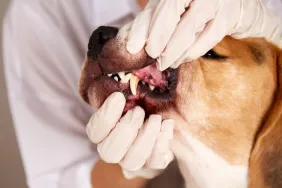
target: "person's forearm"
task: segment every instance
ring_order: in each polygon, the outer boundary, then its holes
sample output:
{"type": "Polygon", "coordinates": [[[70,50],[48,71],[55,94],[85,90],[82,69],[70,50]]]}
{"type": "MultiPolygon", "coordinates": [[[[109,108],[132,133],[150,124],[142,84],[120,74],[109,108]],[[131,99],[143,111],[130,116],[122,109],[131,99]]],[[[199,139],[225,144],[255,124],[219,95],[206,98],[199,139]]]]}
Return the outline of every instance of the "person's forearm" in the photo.
{"type": "Polygon", "coordinates": [[[148,0],[137,0],[139,5],[141,8],[142,9],[144,9],[146,5],[148,2],[148,0]]]}
{"type": "Polygon", "coordinates": [[[136,178],[128,180],[123,176],[121,168],[118,164],[112,164],[106,163],[101,160],[99,160],[92,169],[91,174],[91,178],[92,188],[107,188],[111,187],[118,188],[172,188],[170,187],[180,188],[184,187],[184,181],[179,170],[177,162],[173,161],[162,174],[150,180],[141,178],[136,178]]]}
{"type": "Polygon", "coordinates": [[[99,160],[92,169],[91,174],[91,179],[92,187],[95,188],[107,188],[111,187],[118,188],[145,188],[146,185],[149,180],[148,180],[141,178],[127,179],[123,176],[121,168],[118,164],[112,164],[106,163],[101,160],[99,160]]]}

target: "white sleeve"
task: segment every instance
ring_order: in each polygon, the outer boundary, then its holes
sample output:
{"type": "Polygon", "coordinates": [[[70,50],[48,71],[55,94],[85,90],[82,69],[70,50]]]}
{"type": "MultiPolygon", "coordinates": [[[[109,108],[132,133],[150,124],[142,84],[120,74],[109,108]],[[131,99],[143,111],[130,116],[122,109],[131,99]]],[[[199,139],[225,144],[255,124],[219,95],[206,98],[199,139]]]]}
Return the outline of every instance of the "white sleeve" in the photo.
{"type": "Polygon", "coordinates": [[[267,7],[278,15],[279,15],[282,20],[282,0],[261,0],[262,3],[267,7]]]}
{"type": "Polygon", "coordinates": [[[85,125],[93,112],[80,98],[77,88],[80,70],[89,37],[94,28],[91,24],[92,0],[74,1],[58,1],[54,0],[38,1],[21,0],[12,2],[4,20],[3,40],[4,66],[10,106],[16,133],[29,187],[34,188],[90,188],[90,171],[97,158],[96,147],[89,142],[85,132],[85,125]]]}

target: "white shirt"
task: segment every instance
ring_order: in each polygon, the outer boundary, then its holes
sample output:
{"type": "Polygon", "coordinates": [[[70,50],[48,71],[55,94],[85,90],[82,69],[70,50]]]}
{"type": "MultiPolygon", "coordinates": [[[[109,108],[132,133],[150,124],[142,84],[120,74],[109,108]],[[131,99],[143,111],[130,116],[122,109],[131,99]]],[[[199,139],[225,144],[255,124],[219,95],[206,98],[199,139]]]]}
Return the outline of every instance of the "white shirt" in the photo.
{"type": "MultiPolygon", "coordinates": [[[[18,0],[11,3],[4,21],[3,41],[5,74],[7,83],[9,101],[15,129],[29,187],[34,188],[90,188],[90,172],[97,159],[96,147],[88,141],[85,131],[85,126],[93,112],[91,108],[82,101],[77,89],[80,70],[87,48],[89,38],[94,29],[101,25],[120,25],[132,19],[134,14],[138,9],[135,0],[18,0]]],[[[272,0],[277,10],[281,10],[281,0],[272,0]]]]}
{"type": "Polygon", "coordinates": [[[137,10],[134,0],[111,0],[23,0],[11,2],[10,6],[4,21],[4,64],[8,90],[9,101],[15,129],[29,187],[34,188],[90,188],[90,171],[97,159],[96,146],[90,143],[85,132],[86,125],[93,112],[91,108],[83,102],[78,93],[78,81],[82,64],[87,48],[88,41],[92,32],[100,25],[121,25],[133,18],[133,11],[137,10]]]}

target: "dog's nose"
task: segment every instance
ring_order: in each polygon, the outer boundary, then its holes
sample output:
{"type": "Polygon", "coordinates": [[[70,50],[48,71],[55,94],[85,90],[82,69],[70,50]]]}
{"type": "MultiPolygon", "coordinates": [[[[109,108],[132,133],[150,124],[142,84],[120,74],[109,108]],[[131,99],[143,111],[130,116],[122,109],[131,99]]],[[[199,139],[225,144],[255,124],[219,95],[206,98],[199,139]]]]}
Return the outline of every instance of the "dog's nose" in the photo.
{"type": "Polygon", "coordinates": [[[101,52],[103,47],[107,41],[116,36],[118,32],[118,29],[113,27],[100,26],[100,27],[95,30],[92,34],[89,41],[88,46],[88,50],[87,55],[89,59],[93,58],[96,59],[101,52]]]}

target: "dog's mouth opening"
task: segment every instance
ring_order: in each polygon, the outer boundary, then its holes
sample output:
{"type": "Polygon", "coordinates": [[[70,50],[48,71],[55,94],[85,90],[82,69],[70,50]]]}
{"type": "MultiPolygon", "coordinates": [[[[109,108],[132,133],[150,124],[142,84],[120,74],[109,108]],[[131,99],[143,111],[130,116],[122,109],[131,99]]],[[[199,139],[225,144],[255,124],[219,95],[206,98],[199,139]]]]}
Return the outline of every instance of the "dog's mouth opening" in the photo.
{"type": "Polygon", "coordinates": [[[153,104],[159,101],[167,101],[172,99],[173,95],[176,85],[176,69],[169,68],[162,72],[157,69],[156,63],[155,63],[141,69],[130,71],[132,72],[118,72],[120,73],[107,74],[107,77],[118,83],[121,87],[121,92],[125,95],[126,99],[126,105],[124,111],[125,112],[133,108],[138,105],[146,109],[151,108],[157,104],[153,104]]]}
{"type": "Polygon", "coordinates": [[[137,106],[142,107],[147,115],[159,113],[163,113],[166,109],[175,107],[174,103],[177,83],[177,75],[178,69],[169,68],[162,72],[157,69],[157,60],[150,57],[144,49],[133,55],[126,50],[125,43],[125,35],[128,28],[125,27],[123,31],[120,31],[117,28],[101,26],[94,31],[91,36],[89,42],[87,56],[82,71],[80,82],[80,94],[85,102],[89,103],[94,109],[100,108],[104,101],[114,92],[119,92],[123,93],[126,99],[126,105],[123,112],[125,112],[137,106]],[[118,36],[118,32],[122,33],[118,36]]]}

